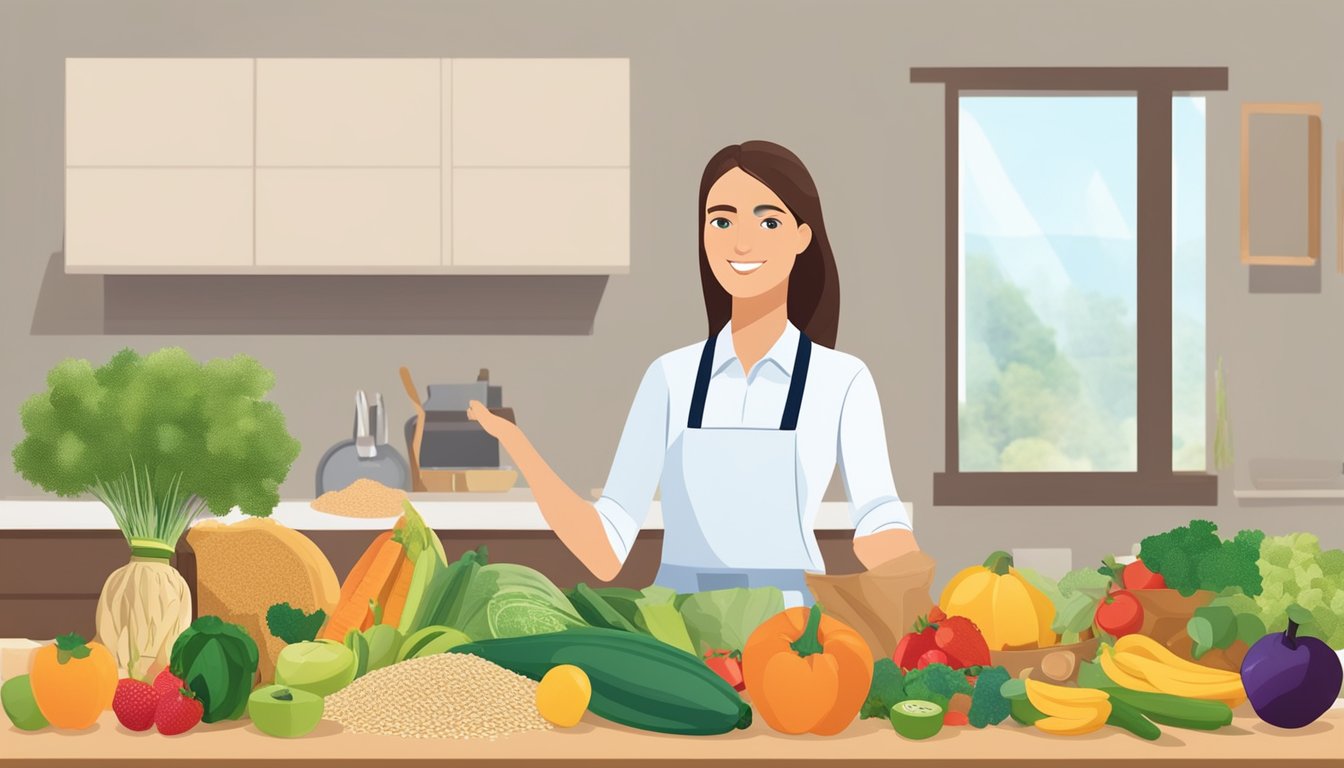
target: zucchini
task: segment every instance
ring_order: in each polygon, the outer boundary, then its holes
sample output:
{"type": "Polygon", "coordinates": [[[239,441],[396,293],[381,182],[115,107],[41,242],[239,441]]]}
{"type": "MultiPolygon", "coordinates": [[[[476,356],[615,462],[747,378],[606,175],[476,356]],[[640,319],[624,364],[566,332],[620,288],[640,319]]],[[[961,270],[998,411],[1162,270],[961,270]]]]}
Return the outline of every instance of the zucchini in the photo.
{"type": "Polygon", "coordinates": [[[608,720],[638,729],[670,734],[715,735],[750,726],[753,712],[733,688],[696,657],[643,634],[600,628],[576,628],[558,632],[522,637],[484,640],[454,647],[448,652],[473,654],[538,682],[552,668],[563,663],[577,666],[588,675],[592,690],[589,711],[608,720]]]}
{"type": "Polygon", "coordinates": [[[1113,702],[1122,702],[1136,709],[1153,722],[1179,728],[1202,730],[1214,730],[1232,724],[1232,709],[1222,702],[1192,699],[1167,694],[1136,691],[1119,687],[1102,688],[1109,694],[1113,702]]]}
{"type": "Polygon", "coordinates": [[[1123,729],[1141,738],[1152,741],[1158,739],[1161,734],[1160,729],[1144,716],[1140,710],[1121,700],[1112,695],[1110,698],[1111,712],[1106,722],[1110,725],[1123,729]]]}
{"type": "Polygon", "coordinates": [[[1029,726],[1034,725],[1037,721],[1046,717],[1044,713],[1040,711],[1024,697],[1011,699],[1010,712],[1012,719],[1022,725],[1029,726]]]}

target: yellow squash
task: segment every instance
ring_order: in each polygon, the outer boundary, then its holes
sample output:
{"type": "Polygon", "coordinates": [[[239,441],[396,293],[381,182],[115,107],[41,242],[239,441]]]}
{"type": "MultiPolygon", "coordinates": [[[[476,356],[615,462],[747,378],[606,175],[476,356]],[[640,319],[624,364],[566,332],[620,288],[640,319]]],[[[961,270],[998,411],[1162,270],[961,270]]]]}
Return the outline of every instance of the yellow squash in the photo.
{"type": "Polygon", "coordinates": [[[982,566],[973,566],[958,573],[946,586],[939,602],[940,609],[949,616],[964,616],[978,626],[991,650],[1055,646],[1058,638],[1051,629],[1055,614],[1054,606],[1048,597],[1019,574],[1013,566],[1012,556],[1008,552],[996,551],[987,558],[982,566]]]}

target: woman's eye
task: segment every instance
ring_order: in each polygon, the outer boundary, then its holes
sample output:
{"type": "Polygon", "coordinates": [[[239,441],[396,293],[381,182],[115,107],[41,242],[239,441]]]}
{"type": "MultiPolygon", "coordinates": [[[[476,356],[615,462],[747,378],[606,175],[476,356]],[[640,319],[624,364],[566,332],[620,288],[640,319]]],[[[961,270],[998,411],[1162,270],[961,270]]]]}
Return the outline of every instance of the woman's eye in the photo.
{"type": "Polygon", "coordinates": [[[720,229],[728,229],[731,225],[730,221],[723,217],[716,217],[711,222],[711,226],[720,229]]]}
{"type": "Polygon", "coordinates": [[[773,230],[778,228],[781,226],[781,222],[775,218],[766,218],[761,223],[762,228],[773,230]]]}

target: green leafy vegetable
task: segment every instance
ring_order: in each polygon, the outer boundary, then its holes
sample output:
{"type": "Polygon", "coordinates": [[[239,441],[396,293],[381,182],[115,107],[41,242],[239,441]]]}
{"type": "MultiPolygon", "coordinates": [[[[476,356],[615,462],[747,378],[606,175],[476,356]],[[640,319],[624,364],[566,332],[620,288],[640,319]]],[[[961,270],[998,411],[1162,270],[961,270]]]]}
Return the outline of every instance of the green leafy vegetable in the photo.
{"type": "Polygon", "coordinates": [[[692,643],[685,623],[675,604],[676,594],[674,590],[657,586],[652,586],[643,590],[644,597],[637,601],[638,610],[635,623],[637,628],[667,644],[698,656],[692,643]]]}
{"type": "Polygon", "coordinates": [[[860,719],[878,718],[887,719],[893,706],[906,699],[903,673],[891,658],[883,657],[875,662],[872,680],[869,693],[860,711],[860,719]]]}
{"type": "Polygon", "coordinates": [[[209,723],[241,717],[245,709],[259,661],[257,645],[242,627],[224,621],[216,616],[202,616],[194,621],[175,641],[170,656],[170,668],[202,702],[204,708],[203,721],[209,723]]]}
{"type": "Polygon", "coordinates": [[[963,673],[944,664],[934,663],[921,669],[917,668],[906,673],[904,680],[906,699],[919,699],[933,702],[946,707],[952,696],[958,693],[973,694],[973,689],[963,673]]]}
{"type": "Polygon", "coordinates": [[[1284,627],[1287,622],[1287,609],[1297,603],[1310,614],[1297,633],[1317,637],[1334,649],[1344,648],[1344,549],[1321,550],[1318,536],[1308,533],[1293,533],[1284,536],[1268,537],[1261,543],[1258,565],[1263,581],[1263,591],[1254,597],[1254,611],[1266,627],[1284,627]]]}
{"type": "Polygon", "coordinates": [[[1083,632],[1092,629],[1097,605],[1104,598],[1112,579],[1093,568],[1081,568],[1069,572],[1057,582],[1031,569],[1021,568],[1016,571],[1049,598],[1055,607],[1055,618],[1051,629],[1060,635],[1060,644],[1078,643],[1083,632]]]}
{"type": "Polygon", "coordinates": [[[327,618],[324,610],[318,609],[312,613],[308,613],[285,602],[273,605],[267,610],[266,617],[267,626],[271,634],[287,644],[314,640],[327,618]]]}
{"type": "Polygon", "coordinates": [[[702,651],[710,649],[742,650],[752,632],[769,618],[785,610],[781,590],[773,587],[712,590],[691,594],[685,597],[679,608],[693,647],[702,651]]]}
{"type": "Polygon", "coordinates": [[[1011,701],[1002,696],[1001,685],[1012,678],[1004,667],[996,666],[982,669],[977,677],[972,694],[972,702],[968,715],[969,725],[980,728],[998,724],[1009,717],[1011,709],[1011,701]]]}
{"type": "Polygon", "coordinates": [[[299,443],[287,432],[283,416],[276,404],[262,400],[274,383],[274,376],[254,359],[244,355],[198,363],[181,348],[166,348],[143,357],[129,348],[96,369],[88,360],[66,360],[48,372],[46,392],[32,396],[19,409],[26,436],[13,450],[14,467],[28,482],[64,497],[91,492],[107,503],[133,547],[142,542],[171,550],[191,519],[204,508],[222,516],[236,506],[248,515],[269,516],[279,501],[278,489],[299,452],[299,443]]]}
{"type": "Polygon", "coordinates": [[[1188,596],[1201,589],[1219,592],[1229,588],[1237,588],[1247,595],[1256,596],[1262,592],[1262,579],[1257,563],[1264,534],[1254,530],[1242,530],[1232,540],[1220,541],[1215,523],[1203,520],[1193,520],[1189,525],[1142,539],[1140,557],[1146,566],[1154,572],[1162,575],[1168,587],[1188,596]]]}
{"type": "Polygon", "coordinates": [[[581,626],[585,625],[563,593],[541,573],[526,566],[509,563],[496,563],[469,570],[463,575],[469,578],[462,597],[460,610],[456,617],[446,616],[431,623],[456,627],[474,639],[539,633],[551,627],[581,626]]]}

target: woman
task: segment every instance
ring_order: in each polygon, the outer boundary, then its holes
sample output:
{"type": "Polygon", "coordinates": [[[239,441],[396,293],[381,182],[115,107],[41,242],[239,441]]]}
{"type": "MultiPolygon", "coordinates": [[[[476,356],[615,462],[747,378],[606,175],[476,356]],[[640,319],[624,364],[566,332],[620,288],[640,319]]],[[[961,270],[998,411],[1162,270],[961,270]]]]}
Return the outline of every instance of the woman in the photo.
{"type": "Polygon", "coordinates": [[[699,191],[701,280],[711,336],[705,341],[665,354],[651,365],[637,390],[601,500],[593,504],[572,491],[549,467],[518,427],[474,403],[468,415],[499,439],[529,483],[544,517],[562,541],[597,578],[608,582],[620,572],[661,480],[664,541],[657,583],[684,592],[741,586],[777,585],[792,605],[811,603],[803,572],[825,570],[812,528],[838,457],[851,504],[855,555],[868,568],[918,548],[906,512],[894,489],[876,387],[865,365],[856,358],[834,350],[839,314],[838,278],[813,179],[796,155],[773,143],[754,141],[723,148],[707,163],[699,191]]]}

